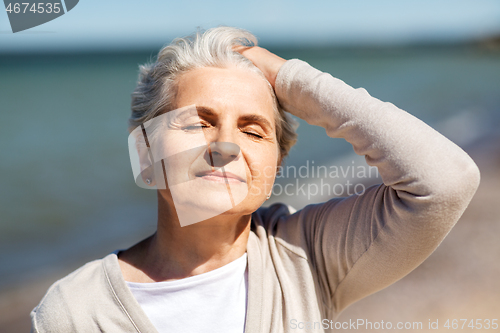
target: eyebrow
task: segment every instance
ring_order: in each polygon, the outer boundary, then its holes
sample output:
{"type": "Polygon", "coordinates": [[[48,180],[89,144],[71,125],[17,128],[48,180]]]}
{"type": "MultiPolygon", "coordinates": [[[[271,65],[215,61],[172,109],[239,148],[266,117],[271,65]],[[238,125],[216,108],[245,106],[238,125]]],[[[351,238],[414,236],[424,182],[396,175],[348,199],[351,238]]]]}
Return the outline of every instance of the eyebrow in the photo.
{"type": "MultiPolygon", "coordinates": [[[[269,129],[270,131],[272,128],[272,126],[270,122],[264,117],[259,115],[253,114],[247,114],[249,115],[244,115],[239,118],[239,120],[242,120],[246,122],[259,123],[263,125],[269,129]]],[[[217,115],[212,108],[203,106],[196,106],[196,109],[199,115],[204,115],[210,117],[217,117],[217,115]]]]}
{"type": "Polygon", "coordinates": [[[252,115],[245,115],[239,118],[247,122],[255,123],[259,123],[263,125],[269,129],[270,131],[272,128],[271,123],[265,118],[259,115],[250,114],[252,115]]]}
{"type": "Polygon", "coordinates": [[[212,108],[203,106],[196,106],[196,109],[198,113],[198,115],[203,115],[211,117],[216,117],[217,115],[212,108]]]}

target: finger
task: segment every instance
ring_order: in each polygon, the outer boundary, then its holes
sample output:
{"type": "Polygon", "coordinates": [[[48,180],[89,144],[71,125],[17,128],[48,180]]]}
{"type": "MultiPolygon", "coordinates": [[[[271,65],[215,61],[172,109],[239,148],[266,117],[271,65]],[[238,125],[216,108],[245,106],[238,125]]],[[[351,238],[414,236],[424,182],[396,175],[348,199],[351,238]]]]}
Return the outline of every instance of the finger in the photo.
{"type": "Polygon", "coordinates": [[[247,50],[253,47],[249,46],[239,45],[234,45],[232,48],[232,50],[241,54],[247,50]]]}

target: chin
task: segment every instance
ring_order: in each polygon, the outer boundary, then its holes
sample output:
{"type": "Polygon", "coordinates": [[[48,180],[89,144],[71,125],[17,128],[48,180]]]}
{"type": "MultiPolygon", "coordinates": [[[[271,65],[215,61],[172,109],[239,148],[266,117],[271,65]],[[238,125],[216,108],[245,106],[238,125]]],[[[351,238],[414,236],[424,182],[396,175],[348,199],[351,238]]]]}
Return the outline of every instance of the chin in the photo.
{"type": "MultiPolygon", "coordinates": [[[[195,180],[171,186],[170,190],[175,207],[181,226],[191,225],[220,215],[232,214],[238,212],[247,205],[243,204],[248,195],[248,191],[246,183],[230,183],[228,187],[226,183],[210,182],[200,179],[195,180]]],[[[244,210],[251,213],[249,209],[244,210]]]]}

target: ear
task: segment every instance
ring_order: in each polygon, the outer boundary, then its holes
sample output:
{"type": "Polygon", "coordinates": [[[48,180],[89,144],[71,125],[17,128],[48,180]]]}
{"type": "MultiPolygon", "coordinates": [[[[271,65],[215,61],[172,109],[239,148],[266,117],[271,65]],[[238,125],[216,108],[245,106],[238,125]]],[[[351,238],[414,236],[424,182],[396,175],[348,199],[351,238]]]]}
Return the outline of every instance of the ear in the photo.
{"type": "Polygon", "coordinates": [[[140,175],[142,180],[146,186],[153,187],[155,186],[155,176],[153,163],[151,159],[151,155],[148,148],[145,143],[137,143],[136,146],[139,158],[140,171],[140,175]]]}
{"type": "Polygon", "coordinates": [[[163,160],[155,161],[153,157],[152,149],[154,149],[155,143],[150,140],[146,140],[148,135],[141,128],[139,135],[140,135],[136,147],[139,158],[141,181],[142,179],[143,184],[137,184],[141,187],[149,189],[166,189],[167,185],[164,172],[163,164],[163,160]],[[146,143],[147,142],[153,146],[148,147],[146,143]]]}
{"type": "Polygon", "coordinates": [[[137,126],[130,134],[128,139],[129,151],[135,183],[141,188],[150,189],[154,188],[155,184],[155,181],[153,163],[150,152],[143,134],[142,126],[137,126]]]}

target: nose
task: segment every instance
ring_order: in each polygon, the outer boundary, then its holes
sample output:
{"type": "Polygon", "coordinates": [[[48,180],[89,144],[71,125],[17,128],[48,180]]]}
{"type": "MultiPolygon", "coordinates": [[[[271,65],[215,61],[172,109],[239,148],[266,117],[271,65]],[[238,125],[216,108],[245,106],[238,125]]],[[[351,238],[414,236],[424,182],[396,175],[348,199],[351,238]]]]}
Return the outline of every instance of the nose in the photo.
{"type": "Polygon", "coordinates": [[[232,161],[236,159],[239,154],[240,150],[239,146],[237,144],[229,142],[212,142],[208,147],[208,152],[210,159],[210,163],[212,167],[222,167],[226,165],[232,161]]]}

